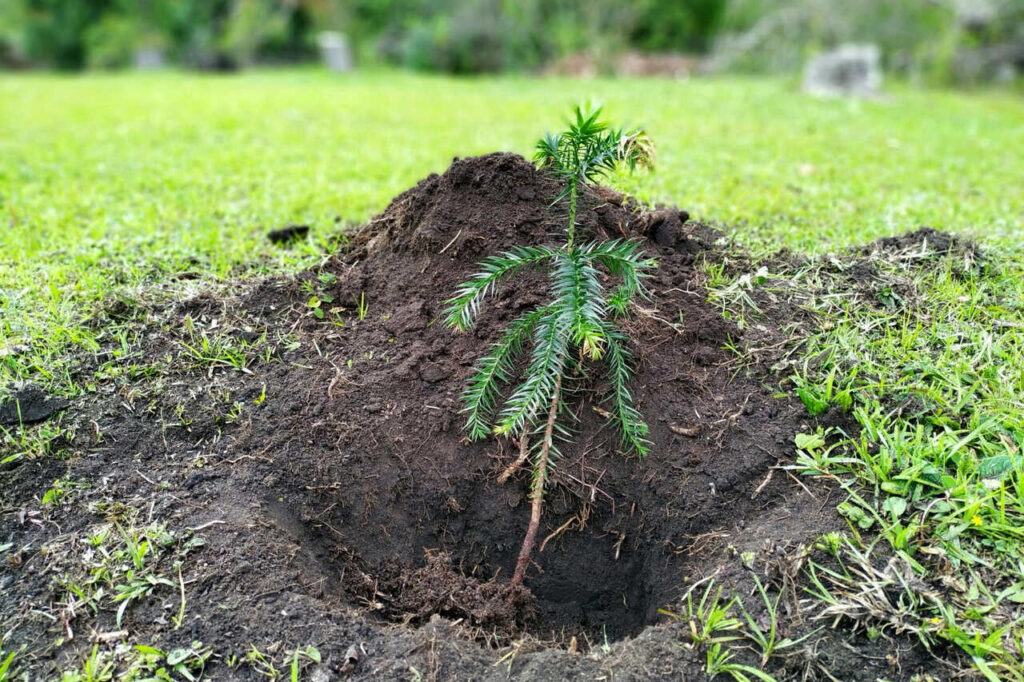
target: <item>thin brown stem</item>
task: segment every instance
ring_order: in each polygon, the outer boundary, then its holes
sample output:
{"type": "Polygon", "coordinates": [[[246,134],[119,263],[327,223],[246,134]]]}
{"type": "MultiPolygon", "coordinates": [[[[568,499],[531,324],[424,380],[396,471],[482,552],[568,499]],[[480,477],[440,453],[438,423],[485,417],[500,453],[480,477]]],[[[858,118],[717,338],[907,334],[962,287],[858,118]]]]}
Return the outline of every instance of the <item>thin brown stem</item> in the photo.
{"type": "Polygon", "coordinates": [[[530,521],[517,562],[511,583],[516,586],[521,585],[530,562],[539,527],[542,512],[548,461],[560,396],[561,376],[560,373],[556,380],[541,449],[538,458],[531,494],[532,500],[530,521]]]}

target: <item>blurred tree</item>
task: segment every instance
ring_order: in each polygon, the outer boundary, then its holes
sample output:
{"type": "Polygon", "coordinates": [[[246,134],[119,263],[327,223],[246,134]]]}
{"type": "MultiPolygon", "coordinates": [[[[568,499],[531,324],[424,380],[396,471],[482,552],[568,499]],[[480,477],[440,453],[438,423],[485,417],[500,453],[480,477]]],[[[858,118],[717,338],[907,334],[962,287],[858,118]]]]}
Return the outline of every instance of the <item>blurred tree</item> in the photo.
{"type": "Polygon", "coordinates": [[[224,23],[224,32],[219,43],[220,49],[232,58],[242,63],[271,60],[297,60],[311,58],[315,53],[315,41],[312,30],[312,19],[308,7],[297,0],[288,1],[274,0],[234,0],[224,23]]]}
{"type": "Polygon", "coordinates": [[[256,61],[262,59],[309,59],[315,54],[314,17],[321,2],[297,0],[4,0],[0,16],[7,30],[0,32],[0,41],[18,45],[25,56],[33,62],[63,69],[77,69],[87,65],[108,68],[128,65],[136,48],[154,45],[167,48],[173,58],[182,63],[197,66],[212,66],[256,61]]]}
{"type": "Polygon", "coordinates": [[[345,30],[361,60],[381,60],[410,68],[468,73],[537,68],[563,56],[582,53],[596,65],[611,65],[621,51],[712,53],[710,65],[732,70],[797,71],[810,52],[842,42],[863,40],[880,45],[887,68],[929,80],[982,80],[1023,68],[1024,0],[591,0],[0,0],[0,63],[24,61],[60,68],[127,66],[138,49],[157,47],[176,63],[207,68],[221,68],[257,62],[314,59],[317,30],[345,30]]]}
{"type": "Polygon", "coordinates": [[[97,23],[111,6],[111,0],[24,0],[24,26],[22,42],[26,57],[60,69],[76,69],[84,66],[86,59],[85,33],[89,27],[97,23]]]}
{"type": "Polygon", "coordinates": [[[352,0],[348,29],[359,45],[376,38],[377,54],[386,60],[414,68],[470,73],[537,67],[554,57],[582,51],[599,57],[631,47],[651,51],[704,51],[711,43],[725,13],[727,0],[635,0],[627,3],[609,0],[444,0],[435,3],[412,0],[352,0]]]}
{"type": "Polygon", "coordinates": [[[636,6],[634,23],[630,32],[629,42],[642,49],[661,51],[705,52],[711,45],[721,26],[728,4],[727,0],[689,0],[672,2],[665,0],[642,0],[636,6]]]}
{"type": "Polygon", "coordinates": [[[90,67],[107,69],[123,67],[131,63],[132,57],[140,42],[139,24],[134,18],[118,13],[107,13],[97,22],[86,28],[83,35],[87,63],[90,67]]]}

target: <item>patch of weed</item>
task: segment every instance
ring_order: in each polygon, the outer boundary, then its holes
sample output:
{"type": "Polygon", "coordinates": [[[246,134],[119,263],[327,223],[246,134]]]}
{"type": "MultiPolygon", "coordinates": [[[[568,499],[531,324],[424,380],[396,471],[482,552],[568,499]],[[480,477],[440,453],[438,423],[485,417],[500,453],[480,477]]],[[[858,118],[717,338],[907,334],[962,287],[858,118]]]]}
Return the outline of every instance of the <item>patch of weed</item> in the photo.
{"type": "MultiPolygon", "coordinates": [[[[787,388],[814,414],[845,411],[856,430],[829,429],[796,436],[797,460],[790,468],[807,476],[827,477],[845,489],[848,498],[838,506],[855,531],[875,534],[896,554],[878,567],[873,543],[837,541],[831,552],[843,551],[857,568],[812,569],[816,598],[847,617],[881,631],[915,632],[927,646],[941,640],[959,646],[989,680],[995,669],[1003,679],[1023,679],[1019,604],[1024,602],[1024,402],[1024,256],[1018,248],[991,247],[981,259],[970,246],[939,252],[925,240],[900,250],[878,250],[857,264],[825,259],[778,270],[760,282],[754,295],[762,305],[782,296],[812,312],[816,323],[807,331],[794,330],[787,349],[780,351],[776,369],[790,373],[787,388]],[[881,586],[901,589],[893,601],[881,586]],[[862,269],[855,279],[847,272],[852,266],[862,269]]],[[[723,296],[736,288],[736,281],[718,282],[723,296]]],[[[728,305],[749,313],[749,307],[733,297],[728,305]]],[[[752,358],[759,349],[741,349],[752,358]]]]}

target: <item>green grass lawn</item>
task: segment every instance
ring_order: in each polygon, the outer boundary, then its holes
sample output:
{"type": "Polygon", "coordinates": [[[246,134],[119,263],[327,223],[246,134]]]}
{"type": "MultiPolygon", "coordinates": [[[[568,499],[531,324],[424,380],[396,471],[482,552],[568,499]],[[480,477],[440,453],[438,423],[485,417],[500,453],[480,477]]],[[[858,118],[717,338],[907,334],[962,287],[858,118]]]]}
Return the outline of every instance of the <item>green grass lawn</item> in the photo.
{"type": "MultiPolygon", "coordinates": [[[[343,222],[361,222],[384,207],[390,198],[430,172],[443,170],[451,158],[504,149],[528,153],[540,130],[558,127],[572,104],[590,97],[604,103],[611,117],[647,126],[659,146],[659,171],[622,184],[644,200],[677,203],[701,218],[724,222],[747,241],[819,251],[927,225],[1012,242],[1020,237],[1024,220],[1024,102],[1009,94],[964,95],[898,89],[879,101],[853,102],[805,98],[787,82],[750,80],[636,81],[581,81],[516,78],[464,80],[386,73],[339,77],[313,70],[212,77],[179,74],[90,76],[10,75],[0,78],[0,283],[4,312],[0,346],[35,341],[35,346],[91,345],[78,328],[100,294],[161,280],[168,273],[189,269],[217,277],[308,261],[343,222]],[[265,231],[290,223],[312,224],[312,244],[288,254],[268,246],[265,231]]],[[[41,372],[51,383],[62,384],[60,362],[48,352],[53,362],[27,368],[6,363],[5,375],[41,372]]]]}
{"type": "MultiPolygon", "coordinates": [[[[821,602],[840,613],[854,604],[872,569],[856,531],[868,527],[926,581],[959,580],[943,600],[901,601],[901,616],[923,640],[956,644],[988,679],[1024,679],[1019,662],[1024,576],[1024,261],[1024,100],[1011,94],[926,92],[896,88],[879,101],[818,100],[802,96],[788,82],[759,80],[577,81],[516,78],[464,80],[386,73],[339,77],[313,70],[208,77],[180,74],[61,77],[38,74],[0,78],[0,382],[29,378],[67,396],[88,389],[89,377],[74,377],[70,350],[96,349],[98,330],[86,324],[110,298],[187,286],[169,277],[186,269],[207,280],[297,268],[320,257],[347,223],[362,222],[426,173],[443,170],[452,158],[505,149],[527,154],[541,130],[558,128],[573,104],[591,97],[605,104],[609,118],[646,126],[659,147],[659,169],[618,183],[646,201],[675,203],[722,225],[760,253],[783,246],[818,254],[925,225],[978,237],[986,253],[980,264],[948,260],[922,270],[909,261],[879,262],[880,272],[898,287],[867,303],[818,261],[739,278],[710,273],[711,298],[729,314],[756,324],[758,296],[794,296],[819,316],[821,326],[795,335],[783,389],[800,393],[811,410],[828,404],[846,410],[861,428],[851,439],[836,431],[802,435],[795,469],[806,475],[831,476],[851,493],[843,508],[854,533],[823,544],[846,569],[817,567],[821,602]],[[268,245],[265,231],[291,223],[311,224],[311,240],[288,251],[268,245]],[[894,408],[913,397],[913,412],[894,408]]],[[[8,434],[4,450],[31,457],[35,441],[22,434],[8,434]]]]}

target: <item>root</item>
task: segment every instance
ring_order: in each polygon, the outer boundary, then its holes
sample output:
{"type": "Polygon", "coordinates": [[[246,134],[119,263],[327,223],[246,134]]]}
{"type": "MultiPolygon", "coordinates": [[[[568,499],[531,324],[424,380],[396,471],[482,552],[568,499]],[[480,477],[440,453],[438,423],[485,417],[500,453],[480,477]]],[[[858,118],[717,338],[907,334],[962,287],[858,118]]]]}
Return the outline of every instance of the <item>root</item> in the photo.
{"type": "Polygon", "coordinates": [[[684,334],[686,330],[682,324],[672,322],[658,315],[658,311],[655,309],[647,309],[635,304],[633,305],[641,317],[645,317],[667,326],[680,335],[684,334]]]}
{"type": "Polygon", "coordinates": [[[571,525],[580,521],[579,516],[573,516],[561,526],[546,537],[542,542],[538,551],[543,552],[548,542],[556,538],[569,529],[571,525]]]}
{"type": "Polygon", "coordinates": [[[528,434],[527,427],[524,426],[519,445],[520,449],[518,458],[504,470],[497,479],[498,484],[504,484],[519,468],[527,458],[529,453],[528,434]]]}
{"type": "Polygon", "coordinates": [[[517,562],[511,583],[514,587],[521,585],[530,562],[540,522],[542,511],[548,460],[560,396],[561,374],[556,380],[541,449],[539,455],[531,493],[532,501],[530,521],[517,562]]]}

